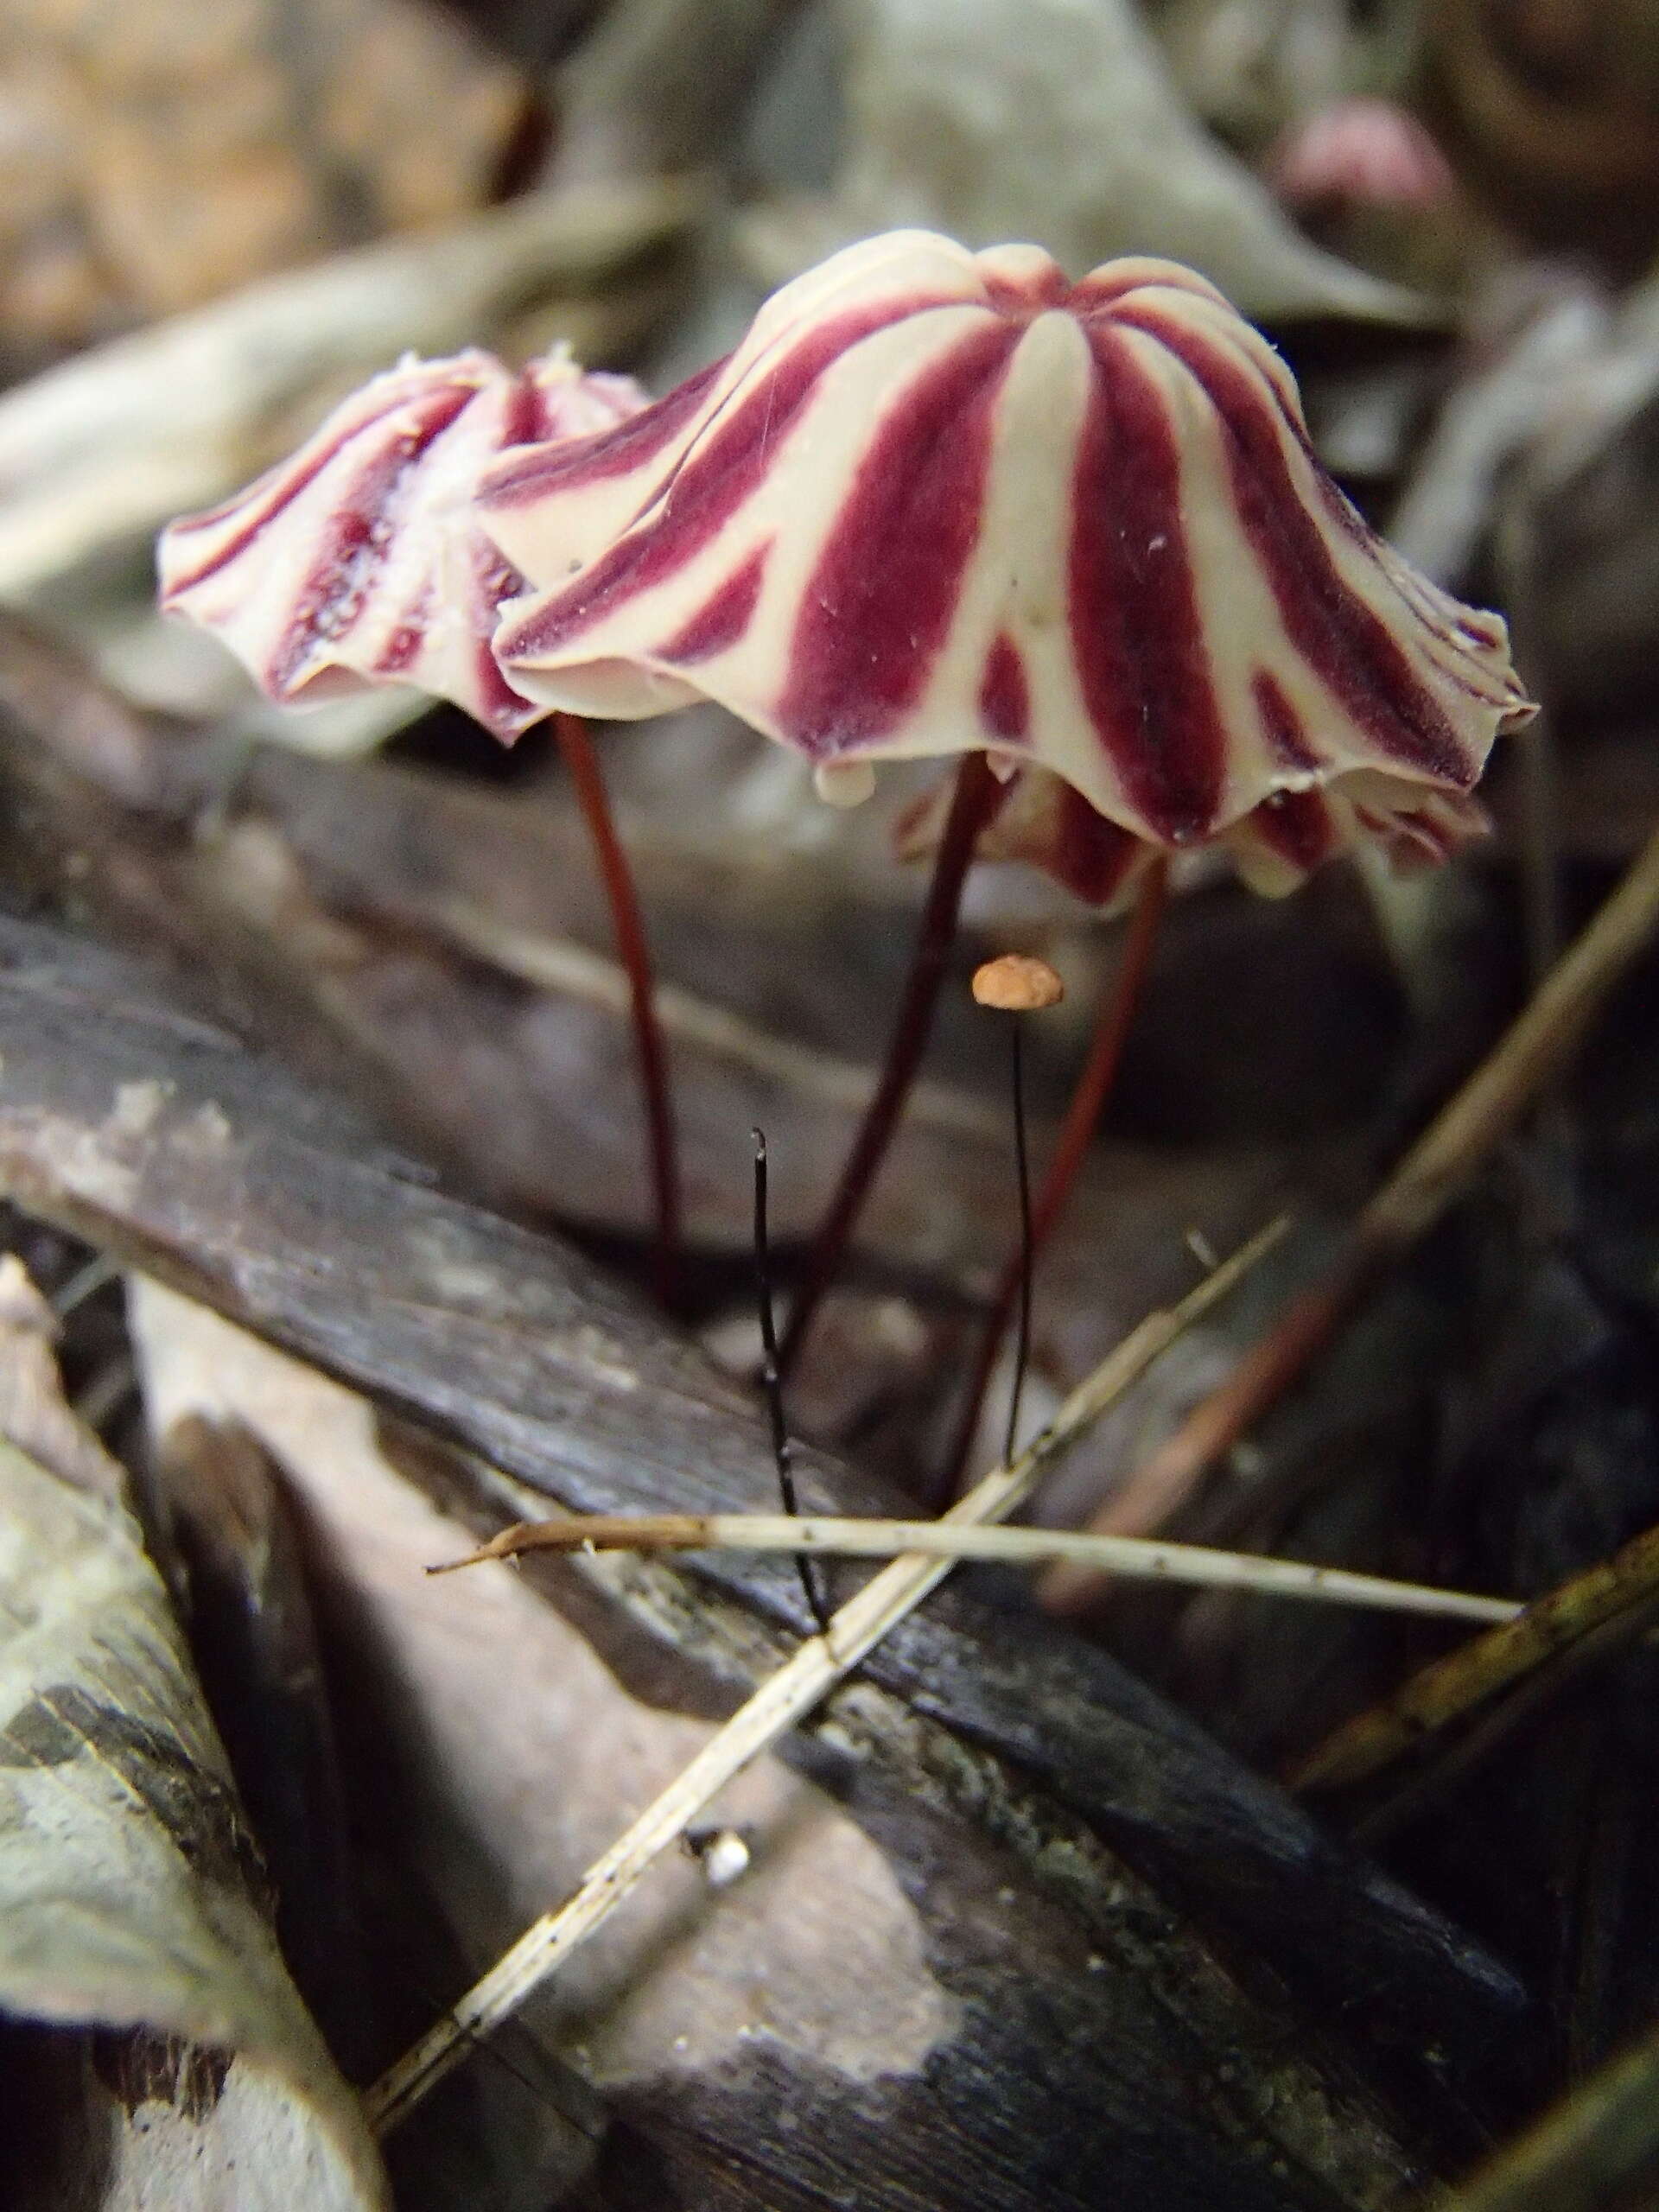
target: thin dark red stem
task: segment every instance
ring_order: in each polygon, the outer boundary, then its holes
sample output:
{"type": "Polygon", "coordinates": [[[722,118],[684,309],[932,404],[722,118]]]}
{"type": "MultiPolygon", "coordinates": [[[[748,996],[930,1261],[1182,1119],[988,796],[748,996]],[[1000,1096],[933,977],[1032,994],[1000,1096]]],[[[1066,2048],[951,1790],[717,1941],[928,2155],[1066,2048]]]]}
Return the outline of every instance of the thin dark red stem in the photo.
{"type": "Polygon", "coordinates": [[[554,717],[556,734],[595,852],[611,914],[617,952],[628,977],[639,1084],[644,1105],[656,1225],[655,1281],[659,1300],[671,1306],[677,1286],[680,1236],[680,1201],[674,1126],[663,1041],[655,1010],[652,963],[632,877],[615,829],[599,762],[584,721],[575,715],[562,713],[554,717]]]}
{"type": "Polygon", "coordinates": [[[1109,988],[1084,1069],[1072,1095],[1050,1164],[1032,1210],[1030,1232],[1007,1260],[995,1291],[950,1450],[938,1487],[940,1502],[946,1504],[957,1495],[1009,1319],[1020,1299],[1022,1277],[1045,1243],[1066,1202],[1108,1099],[1154,950],[1166,900],[1168,866],[1160,855],[1144,874],[1120,965],[1109,988]]]}
{"type": "Polygon", "coordinates": [[[876,1172],[885,1155],[925,1048],[956,929],[963,888],[978,835],[992,812],[1001,788],[981,752],[963,756],[885,1065],[807,1262],[804,1281],[791,1309],[780,1349],[780,1369],[786,1374],[798,1353],[809,1325],[837,1270],[876,1172]]]}

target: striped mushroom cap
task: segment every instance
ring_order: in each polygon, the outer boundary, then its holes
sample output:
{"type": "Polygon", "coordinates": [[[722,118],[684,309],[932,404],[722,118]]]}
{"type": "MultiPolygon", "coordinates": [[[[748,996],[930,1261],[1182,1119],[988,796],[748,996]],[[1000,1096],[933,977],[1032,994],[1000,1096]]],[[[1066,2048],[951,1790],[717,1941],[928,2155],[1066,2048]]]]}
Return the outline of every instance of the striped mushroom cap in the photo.
{"type": "Polygon", "coordinates": [[[473,501],[481,472],[513,445],[582,436],[613,425],[644,406],[645,395],[630,378],[584,374],[561,355],[512,373],[488,353],[472,350],[448,360],[404,362],[346,400],[296,454],[218,508],[171,524],[158,547],[162,607],[219,633],[270,698],[314,703],[365,684],[397,683],[453,700],[508,742],[548,710],[518,693],[502,676],[489,645],[503,601],[522,592],[525,582],[478,525],[473,501]]]}
{"type": "Polygon", "coordinates": [[[929,232],[901,232],[853,246],[775,295],[733,354],[610,432],[505,459],[485,480],[485,525],[537,591],[505,613],[496,653],[514,687],[550,704],[625,719],[710,697],[813,762],[827,795],[862,796],[876,760],[988,749],[1015,778],[1003,810],[1002,844],[1081,882],[1124,874],[1139,851],[1227,838],[1273,887],[1360,835],[1443,848],[1469,830],[1469,800],[1495,734],[1531,713],[1510,665],[1503,622],[1442,594],[1375,535],[1318,465],[1287,367],[1210,284],[1181,266],[1139,257],[1109,263],[1074,285],[1034,246],[973,251],[929,232]],[[1092,841],[1122,857],[1112,868],[1066,852],[1092,841]]]}
{"type": "MultiPolygon", "coordinates": [[[[1490,826],[1479,802],[1467,795],[1366,771],[1352,771],[1313,790],[1280,790],[1219,833],[1214,842],[1230,852],[1241,876],[1255,890],[1270,896],[1285,895],[1325,860],[1362,842],[1375,846],[1402,874],[1440,863],[1490,826]]],[[[1027,861],[1046,870],[1080,899],[1102,906],[1122,903],[1147,864],[1162,849],[1098,813],[1073,786],[1043,767],[1017,767],[1007,776],[976,847],[980,858],[1027,861]]],[[[949,811],[951,787],[946,782],[903,808],[894,823],[893,842],[901,859],[920,859],[936,849],[949,811]]]]}

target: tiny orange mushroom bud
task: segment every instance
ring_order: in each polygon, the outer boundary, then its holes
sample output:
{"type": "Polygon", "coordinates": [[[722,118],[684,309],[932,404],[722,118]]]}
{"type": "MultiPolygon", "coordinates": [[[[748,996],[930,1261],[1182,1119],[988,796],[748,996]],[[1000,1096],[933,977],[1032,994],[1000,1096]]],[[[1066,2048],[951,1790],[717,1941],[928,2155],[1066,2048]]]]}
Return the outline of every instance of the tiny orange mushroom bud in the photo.
{"type": "Polygon", "coordinates": [[[981,965],[973,975],[971,988],[976,1002],[985,1007],[1016,1014],[1040,1010],[1059,1003],[1065,994],[1061,977],[1049,963],[1036,957],[1007,953],[981,965]]]}

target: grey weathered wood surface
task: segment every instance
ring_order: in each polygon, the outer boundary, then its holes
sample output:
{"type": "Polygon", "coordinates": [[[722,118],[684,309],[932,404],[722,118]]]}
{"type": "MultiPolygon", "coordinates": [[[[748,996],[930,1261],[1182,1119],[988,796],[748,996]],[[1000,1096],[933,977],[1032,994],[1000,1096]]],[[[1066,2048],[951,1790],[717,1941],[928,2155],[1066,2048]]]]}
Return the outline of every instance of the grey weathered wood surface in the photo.
{"type": "MultiPolygon", "coordinates": [[[[107,940],[159,955],[174,979],[44,926],[0,923],[0,1182],[32,1206],[372,1394],[414,1480],[481,1532],[556,1497],[578,1508],[724,1510],[771,1500],[773,1478],[757,1408],[688,1344],[567,1247],[459,1200],[438,1179],[493,1190],[485,1137],[505,1126],[525,1064],[492,1051],[499,981],[454,959],[428,911],[479,867],[537,915],[536,835],[448,785],[256,753],[142,716],[39,639],[0,624],[0,883],[15,907],[95,917],[107,940]],[[423,1168],[239,1037],[344,1083],[443,1166],[423,1168]],[[424,1116],[410,1090],[420,1073],[448,1093],[424,1116]]],[[[607,2141],[607,2203],[654,2186],[690,2203],[1027,2204],[1370,2204],[1393,2202],[1424,2159],[1462,2158],[1525,2038],[1522,1995],[1503,1971],[1098,1653],[1034,1617],[1008,1589],[957,1586],[899,1630],[791,1753],[835,1789],[887,1853],[929,1927],[931,1970],[963,1999],[960,2032],[918,2078],[868,2083],[806,2077],[756,2044],[741,2074],[635,2100],[607,2141]],[[810,2125],[779,2141],[779,2105],[810,2125]]],[[[801,1625],[798,1586],[786,1564],[749,1560],[646,1570],[540,1565],[529,1570],[637,1693],[691,1711],[729,1708],[801,1625]]],[[[605,1218],[633,1138],[595,1123],[611,1090],[584,1065],[585,1090],[545,1099],[533,1142],[608,1160],[605,1218]]],[[[1126,1325],[1164,1284],[1118,1279],[1138,1240],[1115,1160],[1112,1249],[1092,1254],[1071,1302],[1126,1325]]],[[[803,1454],[808,1501],[882,1511],[889,1494],[842,1465],[803,1454]]],[[[951,1209],[972,1205],[953,1145],[942,1150],[951,1209]]],[[[938,1204],[925,1154],[908,1179],[938,1204]]],[[[552,1189],[579,1187],[569,1160],[554,1163],[552,1189]]]]}
{"type": "MultiPolygon", "coordinates": [[[[1387,2202],[1433,2142],[1467,2141],[1465,2105],[1511,2056],[1522,1995],[1500,1967],[1097,1652],[1038,1619],[953,1589],[882,1645],[822,1743],[800,1747],[893,1855],[927,1919],[940,1977],[965,1998],[961,2036],[918,2082],[836,2089],[807,2165],[796,2139],[763,2175],[757,2116],[786,2091],[766,2058],[652,2126],[747,2163],[750,2193],[696,2201],[823,2203],[852,2184],[868,2204],[1265,2205],[1387,2202]],[[1011,1899],[994,1871],[1022,1862],[1011,1899]]],[[[585,1510],[735,1510],[768,1499],[774,1479],[757,1409],[623,1289],[563,1245],[449,1197],[354,1122],[115,954],[35,924],[0,922],[0,1184],[22,1205],[192,1294],[505,1472],[434,1461],[477,1527],[501,1522],[531,1491],[585,1510]]],[[[787,1562],[709,1560],[686,1580],[700,1605],[635,1609],[626,1634],[658,1642],[654,1688],[695,1703],[731,1700],[765,1662],[764,1638],[801,1627],[801,1598],[787,1562]]],[[[828,1510],[880,1511],[893,1503],[882,1487],[808,1452],[799,1471],[806,1501],[828,1510]]]]}

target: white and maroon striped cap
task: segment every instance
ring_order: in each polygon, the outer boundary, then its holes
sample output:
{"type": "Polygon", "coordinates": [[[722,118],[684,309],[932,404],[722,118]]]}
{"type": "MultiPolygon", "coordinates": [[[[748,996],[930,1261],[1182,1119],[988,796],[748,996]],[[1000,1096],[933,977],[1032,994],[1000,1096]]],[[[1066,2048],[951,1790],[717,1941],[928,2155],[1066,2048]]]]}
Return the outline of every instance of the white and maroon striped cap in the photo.
{"type": "Polygon", "coordinates": [[[1363,836],[1427,857],[1460,842],[1481,819],[1469,798],[1496,734],[1529,718],[1499,617],[1464,607],[1417,573],[1370,529],[1313,457],[1292,376],[1280,358],[1208,283],[1179,265],[1138,257],[1109,263],[1073,285],[1039,248],[1010,245],[977,253],[928,232],[900,232],[854,245],[773,296],[734,354],[611,430],[507,455],[485,474],[483,524],[535,592],[505,610],[496,654],[512,688],[549,705],[627,719],[709,697],[812,761],[828,791],[868,788],[870,762],[988,748],[1018,773],[985,845],[1047,864],[1087,895],[1109,896],[1146,850],[1224,839],[1262,888],[1284,887],[1330,853],[1363,836]]]}
{"type": "Polygon", "coordinates": [[[523,591],[525,582],[479,526],[474,500],[481,472],[513,445],[582,436],[613,425],[645,405],[645,393],[630,378],[583,374],[561,355],[512,372],[488,353],[474,350],[445,360],[404,362],[346,400],[298,452],[219,507],[171,524],[157,548],[162,606],[219,634],[271,698],[314,703],[366,683],[402,683],[454,700],[507,742],[549,710],[515,690],[502,675],[490,646],[502,601],[523,591]]]}

